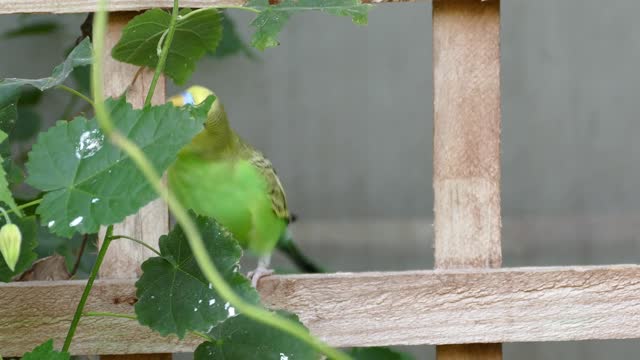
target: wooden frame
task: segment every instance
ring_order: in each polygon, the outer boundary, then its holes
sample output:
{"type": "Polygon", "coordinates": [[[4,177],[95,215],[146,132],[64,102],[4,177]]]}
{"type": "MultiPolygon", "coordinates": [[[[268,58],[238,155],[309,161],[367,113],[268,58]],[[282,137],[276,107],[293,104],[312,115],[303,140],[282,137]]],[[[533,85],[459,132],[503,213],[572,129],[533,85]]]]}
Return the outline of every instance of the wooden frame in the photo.
{"type": "MultiPolygon", "coordinates": [[[[0,14],[29,13],[55,13],[59,14],[68,13],[73,13],[94,12],[98,5],[99,0],[58,0],[54,1],[42,0],[0,0],[0,14]]],[[[109,0],[107,10],[111,12],[136,11],[152,8],[172,8],[173,0],[109,0]]],[[[221,6],[225,5],[242,6],[247,0],[184,0],[180,2],[180,7],[201,8],[211,6],[221,6]]],[[[410,2],[426,2],[429,0],[363,0],[362,3],[410,2]]]]}
{"type": "MultiPolygon", "coordinates": [[[[501,265],[500,227],[500,0],[435,0],[433,13],[434,43],[434,166],[436,271],[348,273],[266,277],[259,283],[259,290],[264,302],[272,308],[284,308],[296,312],[313,333],[335,346],[362,346],[435,344],[440,359],[501,359],[501,342],[639,338],[640,331],[640,265],[494,269],[501,265]]],[[[0,349],[5,356],[21,355],[52,335],[59,345],[84,285],[83,281],[12,283],[0,285],[0,349]]],[[[163,338],[131,320],[108,318],[83,318],[71,351],[75,354],[121,354],[177,352],[193,350],[198,341],[192,337],[180,342],[174,337],[163,338]]],[[[113,247],[109,252],[100,280],[94,285],[87,310],[132,313],[136,299],[134,283],[142,260],[149,255],[142,250],[113,247]]],[[[0,0],[0,14],[25,13],[66,13],[95,11],[97,0],[0,0]]],[[[169,226],[166,206],[154,203],[126,220],[119,231],[152,241],[169,226]]],[[[106,85],[106,94],[118,94],[130,83],[136,68],[109,60],[107,66],[111,75],[106,85]]],[[[155,7],[171,7],[171,0],[110,0],[108,11],[135,11],[155,7]]],[[[131,13],[114,13],[111,17],[107,43],[113,46],[131,13]]],[[[193,8],[217,5],[242,5],[245,0],[183,0],[180,5],[193,8]]],[[[150,78],[143,73],[129,93],[131,102],[137,103],[150,78]]],[[[165,91],[161,85],[155,102],[161,102],[165,91]]],[[[367,0],[372,3],[401,2],[405,0],[367,0]]],[[[148,358],[167,359],[168,354],[157,354],[148,358]]]]}
{"type": "MultiPolygon", "coordinates": [[[[340,273],[325,275],[272,276],[261,280],[259,290],[264,302],[270,306],[295,311],[313,333],[335,346],[366,346],[579,340],[640,338],[640,266],[632,265],[612,266],[522,268],[471,270],[445,270],[401,272],[340,273]]],[[[61,342],[85,281],[64,281],[60,282],[19,282],[0,285],[0,304],[12,304],[0,307],[0,346],[5,356],[18,356],[54,334],[57,345],[61,342]]],[[[190,337],[181,342],[172,336],[164,338],[128,319],[100,318],[83,318],[71,350],[77,354],[102,354],[132,352],[180,352],[193,350],[202,339],[190,337]]],[[[132,314],[135,300],[135,280],[101,280],[96,282],[87,306],[87,311],[105,311],[132,314]]]]}

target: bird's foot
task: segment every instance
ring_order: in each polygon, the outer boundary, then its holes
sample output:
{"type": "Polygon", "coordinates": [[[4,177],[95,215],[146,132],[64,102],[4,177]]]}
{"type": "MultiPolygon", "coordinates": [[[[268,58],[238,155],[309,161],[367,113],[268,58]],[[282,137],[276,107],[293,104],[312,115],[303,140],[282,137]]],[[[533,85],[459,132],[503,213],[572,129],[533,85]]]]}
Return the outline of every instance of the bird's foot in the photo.
{"type": "Polygon", "coordinates": [[[262,277],[268,276],[273,274],[275,270],[269,269],[267,268],[259,265],[254,271],[249,271],[248,276],[251,280],[252,285],[255,289],[256,288],[259,281],[262,277]]]}

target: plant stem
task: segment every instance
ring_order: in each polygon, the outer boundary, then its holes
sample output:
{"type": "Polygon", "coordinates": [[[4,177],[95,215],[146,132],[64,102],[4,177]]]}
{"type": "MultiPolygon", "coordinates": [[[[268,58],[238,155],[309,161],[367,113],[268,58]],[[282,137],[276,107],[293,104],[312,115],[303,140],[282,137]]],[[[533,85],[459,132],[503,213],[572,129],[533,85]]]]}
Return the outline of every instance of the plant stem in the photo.
{"type": "Polygon", "coordinates": [[[141,240],[136,239],[128,236],[120,235],[114,235],[113,237],[112,235],[112,240],[121,239],[127,239],[134,242],[139,244],[145,247],[156,254],[157,255],[161,257],[162,255],[161,253],[150,245],[141,240]]]}
{"type": "MultiPolygon", "coordinates": [[[[37,205],[41,203],[42,202],[42,198],[34,200],[31,201],[17,206],[16,208],[21,210],[22,209],[37,205]]],[[[7,211],[10,212],[12,212],[12,210],[7,211]]]]}
{"type": "Polygon", "coordinates": [[[63,345],[62,350],[63,352],[68,351],[70,346],[78,324],[82,316],[83,310],[98,272],[111,241],[111,237],[113,232],[113,225],[111,225],[107,228],[103,244],[100,249],[95,263],[92,269],[91,273],[83,291],[81,298],[77,306],[74,316],[63,345]]]}
{"type": "Polygon", "coordinates": [[[0,210],[2,214],[5,219],[6,224],[11,224],[11,220],[7,212],[4,208],[0,207],[0,210]]]}
{"type": "MultiPolygon", "coordinates": [[[[166,203],[184,232],[197,262],[205,277],[209,281],[220,296],[247,316],[257,321],[271,326],[296,337],[330,358],[337,360],[347,360],[351,359],[348,355],[329,346],[310,334],[307,329],[297,323],[281,317],[275,313],[252,305],[237,295],[224,279],[211,260],[198,229],[187,211],[167,188],[163,185],[160,177],[156,170],[139,147],[115,130],[105,106],[102,94],[104,37],[106,32],[107,16],[105,9],[105,0],[100,0],[98,11],[95,15],[93,31],[94,50],[92,72],[92,87],[95,101],[96,117],[103,131],[115,145],[122,149],[132,160],[155,190],[166,203]]],[[[172,40],[173,33],[169,32],[165,46],[165,55],[172,40]]],[[[178,0],[174,0],[174,15],[177,14],[178,0]]],[[[153,95],[153,85],[148,95],[147,100],[153,95]]],[[[160,63],[156,70],[156,76],[161,68],[160,63]]],[[[172,17],[172,25],[175,25],[172,17]]]]}
{"type": "Polygon", "coordinates": [[[170,47],[174,36],[178,17],[179,13],[179,0],[174,0],[173,4],[173,8],[167,35],[163,45],[162,52],[155,70],[154,76],[150,85],[150,87],[146,97],[144,106],[146,107],[150,105],[158,82],[160,77],[164,70],[168,56],[170,47]]]}
{"type": "Polygon", "coordinates": [[[233,9],[249,11],[255,13],[260,13],[261,11],[257,9],[249,7],[242,6],[224,5],[213,5],[208,7],[195,10],[183,16],[179,16],[178,20],[183,21],[187,19],[192,16],[205,11],[212,8],[221,9],[233,9]]]}
{"type": "Polygon", "coordinates": [[[108,312],[86,312],[82,314],[84,315],[82,316],[92,317],[108,317],[123,318],[133,320],[137,320],[137,317],[134,315],[116,313],[108,312]]]}
{"type": "Polygon", "coordinates": [[[59,89],[66,91],[84,100],[93,106],[94,106],[94,103],[90,98],[76,90],[67,86],[60,84],[62,85],[57,85],[56,88],[59,89]]]}

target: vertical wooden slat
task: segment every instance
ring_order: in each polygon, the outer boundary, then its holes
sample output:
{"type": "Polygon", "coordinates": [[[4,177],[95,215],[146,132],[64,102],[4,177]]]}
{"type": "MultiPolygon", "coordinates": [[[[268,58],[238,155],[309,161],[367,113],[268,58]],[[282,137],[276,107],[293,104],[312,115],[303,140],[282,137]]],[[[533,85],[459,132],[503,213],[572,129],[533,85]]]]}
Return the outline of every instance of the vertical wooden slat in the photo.
{"type": "MultiPolygon", "coordinates": [[[[118,62],[111,58],[110,51],[120,38],[123,28],[136,13],[110,13],[106,42],[105,75],[105,96],[119,96],[128,88],[127,99],[135,107],[142,107],[154,72],[147,69],[140,71],[138,67],[118,62]]],[[[114,226],[114,234],[127,235],[157,247],[158,238],[169,231],[169,218],[167,206],[161,200],[156,200],[140,210],[138,214],[128,217],[121,223],[114,226]]],[[[120,240],[112,243],[106,256],[100,272],[100,278],[137,278],[140,274],[140,264],[154,253],[139,245],[129,241],[120,240]]],[[[103,359],[116,360],[139,360],[143,359],[170,360],[172,354],[156,354],[134,355],[104,356],[103,359]]],[[[153,99],[154,104],[165,103],[165,83],[163,78],[157,85],[153,99]]]]}
{"type": "MultiPolygon", "coordinates": [[[[434,122],[435,266],[442,269],[463,268],[497,267],[501,265],[500,231],[501,227],[500,200],[500,33],[499,0],[435,0],[433,6],[434,122]]],[[[502,359],[501,344],[475,344],[437,346],[437,358],[441,360],[490,359],[502,359]]]]}

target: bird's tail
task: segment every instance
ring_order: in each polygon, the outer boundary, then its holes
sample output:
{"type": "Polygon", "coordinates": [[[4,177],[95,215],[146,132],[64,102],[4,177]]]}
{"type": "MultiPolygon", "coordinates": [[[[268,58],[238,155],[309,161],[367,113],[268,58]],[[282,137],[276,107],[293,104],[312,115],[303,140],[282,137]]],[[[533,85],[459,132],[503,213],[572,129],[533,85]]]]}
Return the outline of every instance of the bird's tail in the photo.
{"type": "Polygon", "coordinates": [[[293,241],[290,230],[287,227],[287,229],[280,238],[278,242],[277,248],[302,271],[306,273],[323,273],[326,271],[320,266],[319,266],[303,253],[293,241]]]}

